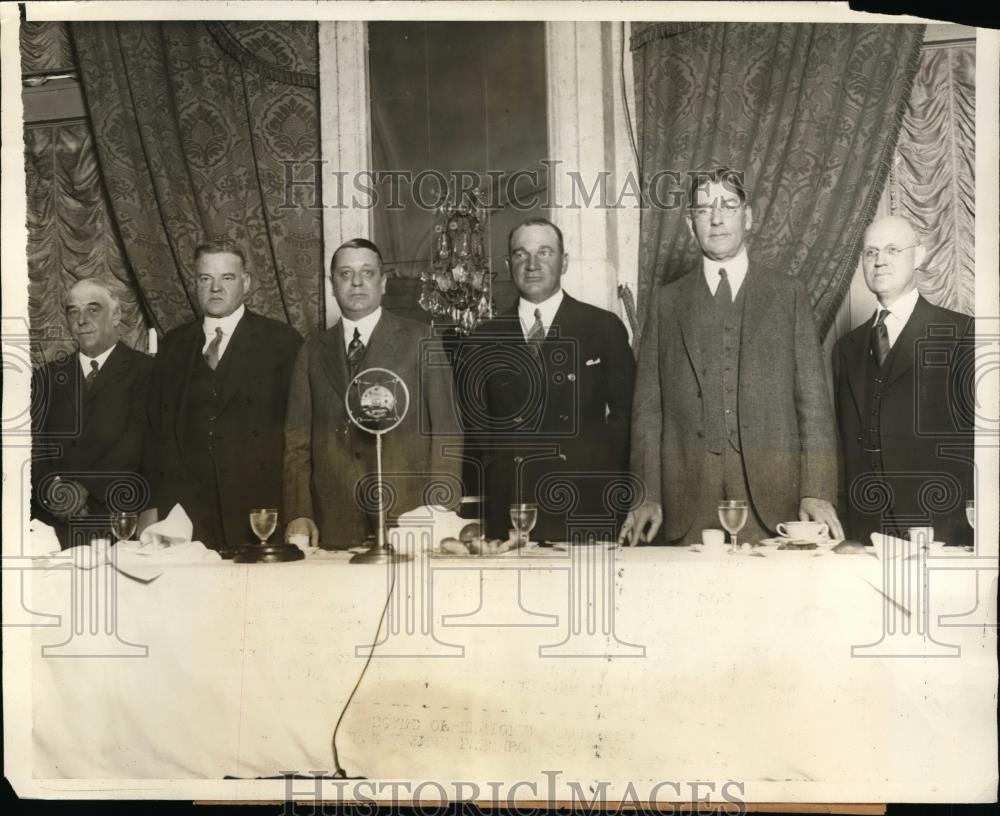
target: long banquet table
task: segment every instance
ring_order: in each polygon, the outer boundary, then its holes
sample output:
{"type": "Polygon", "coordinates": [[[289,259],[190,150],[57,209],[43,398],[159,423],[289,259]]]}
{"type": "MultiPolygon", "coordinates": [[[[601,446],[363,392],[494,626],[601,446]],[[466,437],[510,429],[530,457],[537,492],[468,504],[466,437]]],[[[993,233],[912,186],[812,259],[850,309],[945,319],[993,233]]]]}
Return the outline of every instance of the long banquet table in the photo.
{"type": "Polygon", "coordinates": [[[796,552],[585,548],[491,559],[419,557],[406,566],[353,565],[339,552],[288,564],[178,566],[148,584],[125,577],[106,566],[86,572],[67,567],[30,572],[30,609],[59,616],[58,625],[35,628],[32,635],[32,768],[39,780],[215,780],[334,770],[330,737],[365,663],[378,627],[379,641],[337,735],[338,760],[349,776],[411,780],[522,781],[518,799],[570,798],[572,781],[585,793],[607,782],[610,799],[632,782],[631,798],[670,798],[664,780],[739,780],[742,798],[759,801],[953,801],[994,797],[996,788],[996,627],[982,624],[984,598],[976,609],[976,573],[961,569],[961,553],[927,559],[930,571],[891,568],[870,553],[796,552]],[[927,577],[909,585],[893,583],[906,574],[927,577]]]}

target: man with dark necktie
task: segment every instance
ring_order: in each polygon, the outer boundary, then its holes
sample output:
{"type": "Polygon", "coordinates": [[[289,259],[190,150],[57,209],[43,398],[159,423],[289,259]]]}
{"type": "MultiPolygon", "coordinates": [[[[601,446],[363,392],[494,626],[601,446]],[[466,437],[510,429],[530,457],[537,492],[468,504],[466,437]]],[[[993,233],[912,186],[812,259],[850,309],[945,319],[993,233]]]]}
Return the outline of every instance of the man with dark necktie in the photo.
{"type": "Polygon", "coordinates": [[[721,500],[745,500],[749,513],[739,540],[756,541],[773,533],[780,522],[798,519],[827,523],[834,538],[843,536],[833,503],[836,496],[836,434],[817,330],[804,287],[794,279],[759,266],[748,257],[744,241],[752,226],[752,212],[740,174],[723,167],[711,173],[693,174],[687,222],[702,255],[696,268],[653,293],[642,337],[632,424],[632,470],[645,482],[646,500],[634,508],[624,526],[623,535],[631,544],[653,540],[662,525],[664,543],[699,542],[702,529],[721,527],[717,508],[721,500]]]}
{"type": "Polygon", "coordinates": [[[311,545],[343,550],[361,544],[377,531],[377,506],[373,500],[377,474],[375,437],[352,424],[344,402],[349,384],[359,372],[380,367],[399,375],[409,390],[409,408],[402,422],[387,435],[382,449],[389,523],[400,514],[425,504],[440,503],[457,505],[460,495],[459,482],[461,443],[453,401],[452,376],[439,341],[433,338],[428,326],[393,315],[381,306],[388,279],[378,247],[368,239],[354,238],[337,247],[331,259],[331,279],[341,318],[334,326],[306,342],[297,356],[289,394],[285,432],[286,448],[284,462],[286,536],[309,535],[311,545]]]}
{"type": "Polygon", "coordinates": [[[971,544],[971,532],[964,515],[964,502],[973,497],[972,470],[973,445],[971,407],[962,403],[972,395],[973,318],[932,304],[918,294],[916,273],[927,254],[915,229],[904,217],[892,216],[876,220],[866,229],[862,260],[866,284],[878,299],[878,308],[871,318],[839,340],[833,351],[836,408],[842,453],[841,508],[849,537],[867,541],[873,531],[902,535],[909,527],[934,526],[936,538],[949,544],[971,544]]]}
{"type": "Polygon", "coordinates": [[[506,539],[511,529],[511,504],[528,503],[537,505],[537,520],[530,537],[536,541],[573,542],[615,537],[629,502],[628,445],[635,363],[624,325],[615,314],[573,298],[561,288],[568,266],[561,230],[545,219],[533,218],[519,224],[509,234],[507,267],[520,295],[516,304],[505,314],[482,324],[462,345],[456,367],[456,380],[470,454],[475,449],[482,467],[471,491],[485,494],[485,519],[488,536],[506,539]]]}
{"type": "Polygon", "coordinates": [[[289,325],[251,312],[244,304],[252,283],[243,249],[235,243],[221,240],[199,245],[194,256],[197,298],[203,318],[167,333],[159,348],[149,398],[149,422],[143,467],[153,487],[153,504],[161,518],[178,502],[193,521],[195,538],[227,555],[254,538],[249,523],[250,509],[282,506],[283,425],[292,365],[302,339],[289,325]]]}
{"type": "Polygon", "coordinates": [[[73,520],[133,507],[115,507],[115,490],[121,490],[123,496],[142,496],[146,489],[138,484],[145,416],[143,399],[154,360],[120,341],[121,306],[117,297],[106,283],[91,277],[75,282],[65,297],[65,316],[79,352],[53,361],[36,371],[33,381],[33,421],[32,516],[53,526],[63,548],[82,542],[71,540],[73,520]]]}

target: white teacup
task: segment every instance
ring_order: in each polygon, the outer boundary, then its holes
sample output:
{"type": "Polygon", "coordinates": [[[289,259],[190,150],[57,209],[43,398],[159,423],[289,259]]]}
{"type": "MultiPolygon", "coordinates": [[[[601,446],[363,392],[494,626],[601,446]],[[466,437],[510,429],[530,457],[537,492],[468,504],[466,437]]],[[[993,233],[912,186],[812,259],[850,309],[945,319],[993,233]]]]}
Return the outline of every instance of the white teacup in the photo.
{"type": "Polygon", "coordinates": [[[300,533],[291,535],[288,540],[290,544],[305,552],[303,553],[311,552],[310,541],[311,540],[309,534],[304,534],[300,533]]]}
{"type": "Polygon", "coordinates": [[[793,540],[811,541],[815,542],[827,538],[829,529],[827,524],[813,521],[789,521],[777,525],[777,531],[780,536],[793,540]]]}
{"type": "Polygon", "coordinates": [[[934,528],[929,526],[927,527],[912,527],[908,529],[907,536],[911,542],[927,547],[935,541],[934,536],[934,528]]]}
{"type": "Polygon", "coordinates": [[[704,547],[722,547],[725,543],[725,534],[722,530],[714,529],[703,529],[701,532],[701,541],[704,547]]]}

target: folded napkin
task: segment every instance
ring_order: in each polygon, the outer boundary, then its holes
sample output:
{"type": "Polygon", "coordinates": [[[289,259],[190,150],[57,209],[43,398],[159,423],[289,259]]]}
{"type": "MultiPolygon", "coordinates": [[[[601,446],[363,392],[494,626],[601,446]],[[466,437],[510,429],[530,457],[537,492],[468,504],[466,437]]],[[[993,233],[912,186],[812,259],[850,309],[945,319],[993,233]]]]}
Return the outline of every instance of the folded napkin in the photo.
{"type": "Polygon", "coordinates": [[[397,551],[408,551],[411,545],[417,554],[436,549],[441,540],[448,537],[457,538],[464,527],[473,522],[459,517],[457,513],[439,506],[429,505],[416,508],[400,515],[397,520],[398,526],[389,530],[389,541],[397,551]]]}
{"type": "Polygon", "coordinates": [[[193,530],[193,525],[189,517],[179,504],[175,504],[166,518],[146,527],[140,535],[140,543],[144,545],[156,545],[162,547],[166,547],[176,544],[190,542],[193,530]]]}
{"type": "MultiPolygon", "coordinates": [[[[871,533],[870,539],[878,558],[883,561],[904,558],[914,558],[919,556],[921,546],[930,555],[940,555],[948,552],[943,542],[912,542],[908,539],[877,533],[871,533]]],[[[950,548],[958,551],[962,548],[950,548]]]]}

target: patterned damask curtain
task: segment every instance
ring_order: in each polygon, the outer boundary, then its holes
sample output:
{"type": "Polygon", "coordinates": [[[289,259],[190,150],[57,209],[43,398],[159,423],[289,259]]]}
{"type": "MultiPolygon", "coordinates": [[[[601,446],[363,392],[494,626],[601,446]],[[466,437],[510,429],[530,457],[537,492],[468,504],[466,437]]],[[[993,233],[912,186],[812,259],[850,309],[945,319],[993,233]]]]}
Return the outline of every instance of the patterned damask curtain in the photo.
{"type": "MultiPolygon", "coordinates": [[[[26,99],[24,139],[25,148],[28,288],[29,320],[33,362],[41,364],[76,349],[63,316],[64,292],[82,277],[97,277],[116,288],[122,308],[123,340],[141,351],[147,348],[146,325],[136,289],[115,232],[110,206],[102,184],[92,134],[86,119],[71,111],[67,116],[59,106],[49,102],[40,115],[26,99]]],[[[21,74],[26,81],[25,94],[48,93],[50,75],[75,74],[77,67],[66,23],[23,21],[20,28],[21,74]]]]}
{"type": "Polygon", "coordinates": [[[902,123],[889,185],[890,211],[905,215],[920,227],[928,254],[918,274],[918,285],[922,294],[933,303],[972,315],[975,309],[975,47],[973,43],[928,44],[922,51],[920,64],[902,123]]]}
{"type": "Polygon", "coordinates": [[[246,245],[254,286],[247,303],[252,310],[288,322],[305,336],[322,324],[322,233],[319,189],[301,186],[286,191],[286,171],[298,179],[313,179],[313,163],[319,161],[318,48],[315,22],[134,22],[70,24],[104,180],[128,261],[140,287],[145,304],[158,329],[166,331],[197,316],[192,261],[194,246],[208,237],[230,237],[246,245]]]}
{"type": "MultiPolygon", "coordinates": [[[[876,206],[888,171],[902,113],[917,65],[924,27],[907,25],[761,24],[633,24],[633,42],[641,168],[644,184],[659,171],[685,172],[725,165],[746,172],[755,222],[747,245],[754,261],[798,276],[808,288],[821,333],[826,333],[858,261],[863,230],[876,206]]],[[[642,313],[652,288],[686,273],[697,261],[698,251],[685,223],[683,206],[643,210],[640,239],[639,306],[642,313]]],[[[678,201],[676,184],[672,194],[659,190],[660,201],[678,201]]]]}
{"type": "Polygon", "coordinates": [[[85,277],[96,277],[112,285],[118,294],[122,309],[122,337],[127,344],[140,350],[147,350],[147,331],[137,293],[114,230],[112,214],[102,187],[90,128],[85,121],[77,121],[25,127],[25,155],[27,190],[29,311],[34,360],[49,362],[60,354],[74,351],[76,347],[69,334],[63,314],[64,294],[75,281],[85,277]]]}

